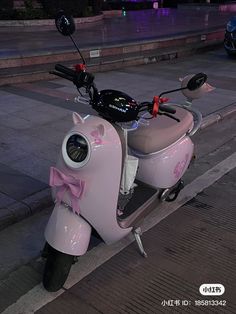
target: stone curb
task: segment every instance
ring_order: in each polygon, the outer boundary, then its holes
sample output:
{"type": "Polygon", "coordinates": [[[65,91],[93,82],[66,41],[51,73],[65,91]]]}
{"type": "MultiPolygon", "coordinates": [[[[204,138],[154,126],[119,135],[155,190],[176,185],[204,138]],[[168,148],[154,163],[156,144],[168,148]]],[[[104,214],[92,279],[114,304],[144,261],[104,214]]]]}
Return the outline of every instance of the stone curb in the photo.
{"type": "Polygon", "coordinates": [[[16,201],[11,204],[5,208],[1,208],[0,213],[0,231],[7,227],[28,217],[44,209],[46,209],[53,205],[53,202],[51,196],[51,190],[49,186],[48,188],[47,188],[27,197],[21,201],[16,201]]]}
{"type": "MultiPolygon", "coordinates": [[[[154,40],[150,40],[137,43],[127,43],[114,45],[101,48],[86,48],[82,49],[84,57],[87,61],[89,71],[96,72],[119,69],[125,67],[159,62],[187,56],[199,52],[211,49],[222,44],[224,34],[224,30],[220,29],[216,29],[203,34],[198,32],[186,35],[171,36],[154,40]],[[96,57],[91,56],[96,53],[96,57]]],[[[8,84],[14,84],[52,78],[48,73],[50,69],[54,68],[55,63],[66,62],[69,67],[78,60],[78,53],[69,51],[64,51],[51,54],[36,55],[5,59],[0,59],[0,68],[7,73],[0,75],[0,86],[8,84]],[[14,70],[14,75],[10,73],[14,70]]]]}
{"type": "MultiPolygon", "coordinates": [[[[8,20],[0,21],[0,27],[14,27],[12,28],[19,27],[24,27],[43,26],[53,26],[51,27],[55,28],[55,23],[54,19],[45,19],[41,20],[8,20]]],[[[101,15],[93,17],[83,18],[76,18],[75,21],[76,24],[89,23],[95,22],[99,21],[103,19],[103,15],[101,13],[101,15]]],[[[47,29],[45,28],[40,28],[41,31],[47,31],[47,29]]]]}
{"type": "MultiPolygon", "coordinates": [[[[25,27],[44,26],[53,26],[54,29],[55,27],[55,20],[53,19],[43,19],[41,20],[6,20],[0,21],[0,27],[25,27]]],[[[105,18],[111,18],[115,16],[119,16],[123,13],[122,12],[121,10],[114,10],[110,11],[106,11],[102,12],[102,14],[95,16],[80,18],[74,18],[75,22],[75,24],[94,23],[100,21],[105,18]]],[[[41,27],[43,28],[38,29],[41,31],[46,31],[49,29],[41,27]]]]}
{"type": "Polygon", "coordinates": [[[209,126],[220,121],[229,116],[236,113],[236,103],[234,103],[230,105],[215,112],[210,114],[203,118],[203,121],[201,125],[200,129],[204,129],[209,126]]]}
{"type": "MultiPolygon", "coordinates": [[[[47,188],[32,195],[26,198],[20,202],[16,202],[12,204],[5,209],[1,209],[0,214],[0,230],[4,229],[13,224],[36,213],[53,206],[53,202],[51,196],[51,191],[50,187],[47,188]]],[[[211,114],[203,118],[203,121],[201,125],[200,129],[204,129],[210,126],[215,123],[217,123],[222,120],[231,115],[236,113],[236,102],[211,114]]]]}
{"type": "MultiPolygon", "coordinates": [[[[84,58],[90,61],[111,56],[120,56],[124,59],[127,54],[132,53],[144,53],[162,49],[173,48],[177,49],[178,48],[194,45],[208,45],[219,41],[223,41],[225,31],[223,27],[220,27],[212,30],[197,31],[189,34],[173,35],[167,36],[163,38],[150,39],[124,43],[112,44],[100,47],[99,46],[87,47],[81,48],[84,58]],[[96,56],[92,55],[96,52],[96,56]]],[[[19,67],[56,62],[60,62],[74,60],[78,60],[78,53],[72,48],[68,50],[54,51],[54,52],[45,50],[41,52],[36,51],[32,51],[26,56],[23,51],[17,56],[0,58],[0,69],[15,67],[19,67]]]]}

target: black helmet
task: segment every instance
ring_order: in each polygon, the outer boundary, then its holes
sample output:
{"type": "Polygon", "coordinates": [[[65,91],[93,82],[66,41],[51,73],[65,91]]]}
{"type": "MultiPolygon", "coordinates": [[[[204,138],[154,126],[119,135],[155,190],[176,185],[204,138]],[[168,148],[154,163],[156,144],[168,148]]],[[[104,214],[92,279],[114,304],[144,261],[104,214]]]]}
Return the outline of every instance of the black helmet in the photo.
{"type": "Polygon", "coordinates": [[[136,120],[139,112],[139,107],[136,101],[126,94],[117,90],[113,90],[109,89],[110,90],[103,90],[99,92],[98,96],[95,100],[93,104],[93,108],[104,118],[113,122],[127,122],[131,121],[136,120]]]}

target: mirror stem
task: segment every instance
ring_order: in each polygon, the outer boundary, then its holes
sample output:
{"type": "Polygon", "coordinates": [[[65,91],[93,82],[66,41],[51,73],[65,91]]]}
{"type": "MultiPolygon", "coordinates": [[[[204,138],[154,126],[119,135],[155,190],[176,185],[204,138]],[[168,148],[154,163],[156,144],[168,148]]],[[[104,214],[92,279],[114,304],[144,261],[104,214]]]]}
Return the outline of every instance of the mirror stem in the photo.
{"type": "Polygon", "coordinates": [[[85,60],[81,52],[80,51],[80,50],[77,45],[72,36],[73,35],[69,35],[71,40],[72,40],[72,41],[78,52],[81,58],[84,65],[86,64],[85,60]]]}
{"type": "Polygon", "coordinates": [[[166,94],[167,94],[179,91],[186,89],[187,89],[187,87],[183,87],[181,88],[180,88],[172,90],[166,91],[160,94],[159,97],[159,98],[166,94]]]}

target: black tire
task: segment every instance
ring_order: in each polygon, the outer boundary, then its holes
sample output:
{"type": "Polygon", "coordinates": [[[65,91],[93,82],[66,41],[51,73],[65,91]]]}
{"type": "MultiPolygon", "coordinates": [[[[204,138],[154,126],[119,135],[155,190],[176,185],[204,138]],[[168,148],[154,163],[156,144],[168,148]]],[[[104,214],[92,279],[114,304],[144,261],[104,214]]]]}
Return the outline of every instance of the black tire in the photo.
{"type": "Polygon", "coordinates": [[[165,200],[165,201],[170,202],[172,202],[176,200],[178,196],[179,192],[174,192],[176,193],[171,193],[165,200]]]}
{"type": "Polygon", "coordinates": [[[235,58],[236,56],[236,52],[231,52],[230,50],[226,49],[225,49],[227,53],[230,58],[235,58]]]}
{"type": "Polygon", "coordinates": [[[61,289],[63,286],[69,274],[71,266],[74,260],[74,256],[60,252],[48,245],[47,250],[47,258],[44,270],[43,279],[43,285],[46,290],[50,292],[55,292],[61,289]]]}

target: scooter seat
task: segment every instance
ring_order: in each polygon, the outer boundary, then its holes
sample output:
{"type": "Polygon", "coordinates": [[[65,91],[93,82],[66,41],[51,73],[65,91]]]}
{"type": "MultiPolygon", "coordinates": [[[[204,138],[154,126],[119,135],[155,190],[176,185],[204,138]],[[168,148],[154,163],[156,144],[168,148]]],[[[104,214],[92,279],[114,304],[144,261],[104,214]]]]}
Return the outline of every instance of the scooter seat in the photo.
{"type": "Polygon", "coordinates": [[[138,128],[134,131],[128,132],[128,143],[130,148],[143,154],[147,154],[156,152],[161,150],[167,147],[175,142],[190,130],[193,126],[193,117],[191,113],[184,109],[179,107],[175,106],[176,112],[174,116],[180,120],[180,123],[168,117],[163,115],[159,115],[155,118],[149,120],[149,125],[144,125],[140,124],[138,128]]]}

